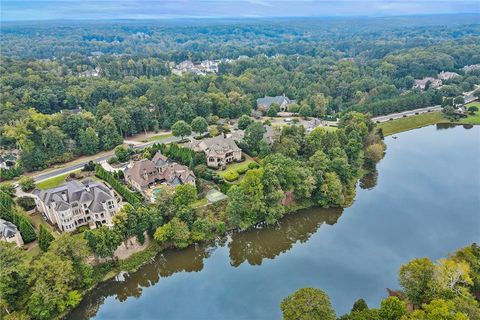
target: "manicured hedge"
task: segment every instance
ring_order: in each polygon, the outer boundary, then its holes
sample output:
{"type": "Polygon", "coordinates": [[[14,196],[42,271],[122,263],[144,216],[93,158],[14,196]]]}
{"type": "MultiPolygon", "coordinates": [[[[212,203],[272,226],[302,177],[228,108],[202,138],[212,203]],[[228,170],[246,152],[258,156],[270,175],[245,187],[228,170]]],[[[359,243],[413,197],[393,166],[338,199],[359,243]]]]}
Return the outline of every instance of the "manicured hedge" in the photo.
{"type": "Polygon", "coordinates": [[[37,236],[36,235],[35,230],[33,226],[30,222],[28,218],[22,215],[15,212],[14,203],[11,197],[6,193],[0,190],[0,218],[11,222],[16,225],[21,235],[24,242],[28,243],[35,240],[37,236]]]}
{"type": "Polygon", "coordinates": [[[138,195],[130,191],[126,186],[107,171],[100,166],[102,165],[96,165],[95,172],[96,176],[100,178],[105,181],[113,188],[128,202],[133,205],[141,204],[141,200],[142,201],[138,195]]]}
{"type": "Polygon", "coordinates": [[[232,182],[238,179],[239,177],[239,173],[236,171],[227,171],[224,175],[224,179],[229,182],[232,182]]]}

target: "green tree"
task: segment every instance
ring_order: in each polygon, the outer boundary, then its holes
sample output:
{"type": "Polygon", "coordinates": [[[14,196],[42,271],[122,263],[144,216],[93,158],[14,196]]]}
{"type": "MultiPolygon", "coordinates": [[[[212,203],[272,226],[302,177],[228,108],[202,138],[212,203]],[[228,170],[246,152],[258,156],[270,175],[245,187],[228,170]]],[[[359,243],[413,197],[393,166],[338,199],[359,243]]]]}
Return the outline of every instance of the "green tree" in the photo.
{"type": "Polygon", "coordinates": [[[54,236],[41,224],[40,226],[38,240],[38,244],[41,250],[45,252],[47,251],[51,243],[54,239],[54,236]]]}
{"type": "Polygon", "coordinates": [[[102,117],[101,121],[97,122],[97,126],[100,144],[101,148],[104,150],[111,150],[116,146],[122,144],[123,140],[117,129],[117,128],[113,119],[110,115],[106,115],[102,117]]]}
{"type": "Polygon", "coordinates": [[[190,184],[184,184],[176,187],[175,189],[174,202],[176,206],[177,210],[182,207],[191,205],[191,204],[197,200],[197,191],[194,185],[190,184]]]}
{"type": "Polygon", "coordinates": [[[5,302],[4,307],[7,309],[7,313],[12,311],[20,301],[22,296],[28,288],[27,280],[29,272],[28,273],[27,258],[25,252],[14,244],[0,241],[0,295],[5,302]]]}
{"type": "Polygon", "coordinates": [[[31,294],[27,306],[29,313],[33,318],[43,320],[48,320],[53,318],[67,309],[75,306],[79,302],[78,299],[74,301],[71,300],[72,293],[75,276],[72,264],[69,260],[64,260],[52,252],[47,252],[34,262],[32,272],[30,276],[31,294]]]}
{"type": "Polygon", "coordinates": [[[469,106],[471,107],[467,107],[469,108],[467,109],[470,114],[472,115],[476,113],[477,111],[478,113],[479,108],[476,106],[469,106]]]}
{"type": "Polygon", "coordinates": [[[243,140],[247,147],[250,152],[258,152],[259,150],[260,143],[266,130],[260,122],[255,122],[251,124],[245,129],[245,134],[243,140]]]}
{"type": "Polygon", "coordinates": [[[197,117],[192,120],[191,125],[192,130],[198,134],[201,134],[207,131],[208,129],[208,124],[205,118],[201,117],[197,117]]]}
{"type": "Polygon", "coordinates": [[[88,230],[84,232],[84,237],[87,242],[87,245],[94,254],[98,257],[102,257],[104,258],[109,257],[113,260],[115,250],[117,249],[120,244],[122,239],[119,234],[112,229],[105,226],[103,226],[93,231],[88,230]]]}
{"type": "Polygon", "coordinates": [[[283,316],[283,319],[288,320],[336,320],[336,315],[331,305],[329,297],[323,291],[312,288],[302,288],[284,299],[281,303],[281,308],[283,316]]]}
{"type": "Polygon", "coordinates": [[[397,297],[392,296],[385,299],[381,301],[380,309],[379,310],[379,314],[382,320],[399,320],[403,316],[407,314],[406,304],[397,297]]]}
{"type": "Polygon", "coordinates": [[[422,305],[422,310],[416,310],[405,318],[401,319],[410,320],[470,320],[466,314],[462,312],[457,312],[453,301],[444,300],[440,299],[436,299],[427,304],[422,305]]]}
{"type": "Polygon", "coordinates": [[[368,306],[366,302],[363,298],[361,298],[357,300],[352,307],[351,312],[356,312],[366,310],[368,310],[368,306]]]}
{"type": "Polygon", "coordinates": [[[364,154],[365,162],[366,164],[370,166],[374,166],[379,161],[383,158],[385,149],[383,143],[377,143],[367,147],[364,154]]]}
{"type": "Polygon", "coordinates": [[[93,128],[89,127],[84,130],[80,131],[79,138],[79,148],[81,153],[87,155],[91,155],[95,154],[98,150],[99,146],[99,139],[97,134],[93,128]]]}
{"type": "Polygon", "coordinates": [[[27,176],[21,176],[18,182],[19,185],[22,190],[22,191],[27,192],[33,190],[35,187],[35,182],[34,178],[27,176]]]}
{"type": "Polygon", "coordinates": [[[262,220],[266,211],[266,207],[264,201],[264,193],[262,181],[263,171],[262,169],[254,169],[248,171],[242,181],[237,185],[232,186],[228,192],[229,202],[228,201],[227,212],[229,221],[235,226],[241,229],[246,229],[262,220]]]}
{"type": "Polygon", "coordinates": [[[187,247],[190,243],[190,232],[186,223],[175,216],[171,221],[157,229],[154,235],[154,238],[161,243],[170,242],[178,248],[183,248],[187,247]]]}
{"type": "Polygon", "coordinates": [[[280,110],[280,105],[279,107],[278,103],[272,103],[269,108],[267,112],[267,115],[270,117],[276,117],[278,113],[280,110]]]}
{"type": "Polygon", "coordinates": [[[430,302],[434,295],[435,288],[434,277],[435,266],[431,260],[427,258],[421,258],[412,260],[406,264],[401,266],[399,273],[399,283],[409,301],[416,306],[421,306],[422,304],[430,302]]]}
{"type": "Polygon", "coordinates": [[[185,121],[181,120],[179,121],[177,121],[172,127],[172,132],[174,136],[179,137],[183,140],[185,136],[189,136],[192,132],[192,129],[190,125],[188,125],[185,121]]]}
{"type": "Polygon", "coordinates": [[[242,115],[238,120],[238,127],[240,130],[244,130],[254,121],[248,115],[242,115]]]}
{"type": "Polygon", "coordinates": [[[344,199],[341,182],[336,173],[332,172],[329,172],[324,175],[324,180],[320,188],[320,195],[319,204],[324,207],[333,206],[340,206],[344,203],[344,199]]]}
{"type": "Polygon", "coordinates": [[[74,236],[69,233],[64,233],[56,239],[52,241],[49,248],[49,252],[52,252],[63,259],[69,260],[72,264],[75,276],[74,287],[78,288],[83,287],[87,287],[93,283],[93,269],[91,265],[84,260],[90,255],[84,239],[74,236]]]}
{"type": "Polygon", "coordinates": [[[130,153],[128,149],[122,146],[118,146],[114,148],[115,157],[117,158],[119,162],[127,162],[130,158],[130,153]]]}
{"type": "Polygon", "coordinates": [[[299,110],[299,115],[305,118],[310,117],[312,113],[311,109],[308,105],[304,104],[306,105],[302,105],[299,110]]]}

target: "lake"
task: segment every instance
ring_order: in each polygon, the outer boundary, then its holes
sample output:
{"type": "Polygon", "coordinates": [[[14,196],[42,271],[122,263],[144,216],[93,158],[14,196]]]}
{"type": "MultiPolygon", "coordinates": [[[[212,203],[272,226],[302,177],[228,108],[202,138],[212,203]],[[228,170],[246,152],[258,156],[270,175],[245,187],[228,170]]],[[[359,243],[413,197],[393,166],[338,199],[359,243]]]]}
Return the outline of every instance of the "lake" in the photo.
{"type": "Polygon", "coordinates": [[[387,150],[385,158],[377,165],[377,174],[369,176],[359,184],[355,201],[351,207],[344,209],[307,209],[288,216],[275,226],[231,235],[215,244],[201,245],[183,250],[172,250],[164,253],[135,273],[122,275],[101,285],[85,298],[68,319],[281,319],[279,304],[282,299],[299,288],[308,286],[322,289],[328,294],[338,315],[346,313],[358,298],[364,298],[371,307],[378,307],[380,301],[387,296],[386,288],[398,288],[397,273],[401,265],[416,257],[428,257],[436,261],[461,247],[480,241],[480,126],[470,127],[429,126],[386,138],[387,150]]]}

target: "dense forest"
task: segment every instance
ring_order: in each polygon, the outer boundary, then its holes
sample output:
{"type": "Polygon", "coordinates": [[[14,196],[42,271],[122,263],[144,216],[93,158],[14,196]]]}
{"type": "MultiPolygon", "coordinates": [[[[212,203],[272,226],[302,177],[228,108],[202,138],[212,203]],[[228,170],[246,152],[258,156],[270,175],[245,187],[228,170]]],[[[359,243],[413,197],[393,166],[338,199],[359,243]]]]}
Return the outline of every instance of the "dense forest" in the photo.
{"type": "Polygon", "coordinates": [[[454,98],[471,89],[480,82],[480,70],[464,73],[463,66],[480,63],[480,25],[474,24],[475,16],[459,15],[452,19],[436,15],[428,18],[328,19],[274,19],[270,20],[155,22],[148,21],[104,23],[84,22],[46,24],[38,23],[6,23],[2,28],[0,67],[0,142],[3,148],[17,148],[21,150],[21,166],[28,171],[41,169],[50,165],[115,147],[126,136],[172,126],[178,119],[190,123],[196,116],[234,118],[250,113],[259,97],[285,94],[298,102],[301,115],[320,117],[336,115],[350,110],[379,115],[426,106],[441,104],[445,97],[454,98]],[[185,59],[198,62],[204,59],[231,59],[220,64],[219,73],[202,76],[188,74],[181,76],[171,75],[171,66],[185,59]],[[441,71],[455,71],[461,76],[445,81],[441,89],[412,90],[412,80],[429,76],[435,77],[441,71]],[[88,74],[93,70],[98,70],[98,75],[88,74]]]}

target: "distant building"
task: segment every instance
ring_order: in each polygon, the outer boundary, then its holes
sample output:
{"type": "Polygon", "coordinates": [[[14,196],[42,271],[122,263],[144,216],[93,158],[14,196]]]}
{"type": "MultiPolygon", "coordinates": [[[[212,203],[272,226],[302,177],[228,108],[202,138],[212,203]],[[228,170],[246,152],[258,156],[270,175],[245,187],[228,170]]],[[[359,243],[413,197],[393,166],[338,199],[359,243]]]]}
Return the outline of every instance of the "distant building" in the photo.
{"type": "Polygon", "coordinates": [[[478,70],[480,70],[480,64],[476,64],[472,65],[467,65],[462,68],[463,71],[467,73],[478,70]]]}
{"type": "Polygon", "coordinates": [[[132,166],[125,171],[125,180],[137,190],[143,193],[148,189],[155,186],[163,184],[171,187],[175,187],[179,185],[189,183],[194,185],[196,179],[194,173],[186,166],[174,162],[170,162],[167,157],[166,157],[159,152],[157,152],[152,160],[144,159],[134,162],[132,166]]]}
{"type": "Polygon", "coordinates": [[[221,168],[227,164],[234,161],[241,161],[242,153],[241,149],[238,147],[233,138],[227,138],[222,135],[218,136],[201,140],[194,140],[188,144],[188,147],[197,152],[205,152],[207,161],[207,166],[214,168],[221,168]]]}
{"type": "Polygon", "coordinates": [[[442,71],[442,72],[438,74],[438,79],[443,80],[448,80],[453,78],[461,76],[457,73],[453,72],[448,72],[442,71]]]}
{"type": "Polygon", "coordinates": [[[85,78],[94,77],[99,77],[100,75],[100,68],[97,66],[96,68],[92,70],[92,69],[87,70],[79,73],[78,77],[87,77],[85,78]]]}
{"type": "Polygon", "coordinates": [[[274,97],[266,96],[264,98],[260,98],[256,100],[257,106],[257,110],[262,111],[260,112],[266,113],[269,109],[272,103],[275,103],[279,105],[281,113],[282,112],[284,112],[288,110],[288,106],[297,102],[294,100],[290,100],[284,93],[283,95],[274,97]]]}
{"type": "Polygon", "coordinates": [[[415,89],[425,90],[427,86],[428,82],[430,84],[429,87],[435,89],[441,86],[442,84],[442,80],[433,78],[434,77],[427,77],[423,79],[418,79],[414,80],[414,82],[412,88],[415,89]]]}
{"type": "Polygon", "coordinates": [[[118,210],[119,206],[112,190],[104,184],[90,179],[80,181],[75,180],[69,181],[58,187],[46,190],[33,190],[34,199],[38,209],[48,221],[55,225],[62,231],[71,232],[80,226],[85,225],[89,225],[93,228],[103,225],[112,225],[112,218],[118,210]]]}
{"type": "Polygon", "coordinates": [[[15,154],[11,153],[5,153],[7,154],[0,155],[0,169],[7,169],[5,170],[11,169],[15,167],[17,163],[17,157],[15,154]]]}
{"type": "Polygon", "coordinates": [[[186,73],[190,73],[198,75],[205,75],[208,73],[217,73],[218,71],[219,61],[209,60],[204,60],[199,64],[195,64],[188,60],[187,60],[182,62],[177,65],[172,69],[172,73],[176,75],[182,75],[186,73]]]}
{"type": "Polygon", "coordinates": [[[82,113],[83,111],[82,107],[78,107],[74,109],[64,109],[60,110],[60,112],[61,114],[74,115],[82,113]]]}
{"type": "Polygon", "coordinates": [[[0,219],[0,241],[6,241],[4,242],[14,243],[19,247],[23,246],[24,243],[20,233],[17,227],[12,223],[2,219],[0,219]]]}

